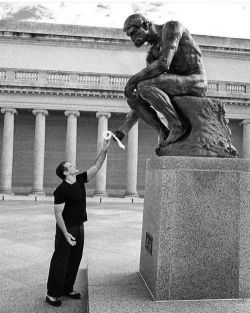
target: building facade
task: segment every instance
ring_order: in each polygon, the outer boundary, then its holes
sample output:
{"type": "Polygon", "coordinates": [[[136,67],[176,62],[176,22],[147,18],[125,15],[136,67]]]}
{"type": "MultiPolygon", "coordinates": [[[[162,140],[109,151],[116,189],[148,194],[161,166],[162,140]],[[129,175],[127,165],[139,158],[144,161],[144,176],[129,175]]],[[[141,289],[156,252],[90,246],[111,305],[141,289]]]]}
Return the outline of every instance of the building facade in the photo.
{"type": "MultiPolygon", "coordinates": [[[[12,194],[39,195],[50,194],[59,182],[55,174],[55,168],[62,161],[66,159],[76,164],[82,171],[92,165],[100,149],[103,131],[107,129],[115,131],[124,119],[129,109],[123,94],[125,84],[129,77],[145,66],[146,47],[138,49],[134,47],[130,41],[120,29],[87,27],[71,25],[62,25],[20,22],[0,21],[0,101],[1,113],[0,117],[1,181],[0,193],[2,199],[12,194]]],[[[207,96],[220,99],[224,102],[227,116],[232,133],[232,142],[239,152],[239,158],[250,158],[250,40],[230,38],[194,35],[194,38],[201,48],[209,82],[207,96]]],[[[154,150],[158,143],[157,136],[148,125],[140,121],[130,132],[125,140],[126,150],[122,150],[114,143],[109,150],[107,160],[95,179],[88,184],[88,195],[103,196],[132,196],[143,195],[145,175],[146,159],[154,156],[154,150]]]]}

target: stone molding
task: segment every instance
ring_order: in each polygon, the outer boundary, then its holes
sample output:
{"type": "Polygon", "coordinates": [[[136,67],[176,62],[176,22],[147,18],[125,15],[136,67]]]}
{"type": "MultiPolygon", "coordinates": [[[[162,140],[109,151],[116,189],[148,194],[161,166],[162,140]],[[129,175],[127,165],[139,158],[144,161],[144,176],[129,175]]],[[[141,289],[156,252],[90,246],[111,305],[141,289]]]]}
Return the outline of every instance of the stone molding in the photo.
{"type": "Polygon", "coordinates": [[[4,107],[5,108],[1,108],[1,113],[4,114],[4,113],[9,112],[13,114],[18,114],[17,110],[15,108],[11,108],[10,106],[10,108],[4,107]]]}
{"type": "Polygon", "coordinates": [[[89,89],[81,90],[76,90],[66,89],[62,90],[54,89],[46,89],[22,88],[14,87],[1,88],[0,86],[0,93],[9,94],[26,94],[47,95],[65,96],[92,97],[97,97],[102,98],[100,97],[109,98],[125,98],[123,91],[115,91],[95,90],[87,90],[89,89]]]}
{"type": "Polygon", "coordinates": [[[48,114],[48,111],[43,109],[35,109],[32,111],[33,115],[37,116],[35,115],[40,114],[41,114],[45,116],[49,115],[48,114]]]}
{"type": "Polygon", "coordinates": [[[96,114],[96,118],[99,118],[103,116],[107,118],[108,120],[111,116],[111,113],[107,112],[97,112],[96,114]]]}
{"type": "Polygon", "coordinates": [[[250,119],[245,119],[239,123],[239,125],[248,124],[250,124],[250,119]]]}
{"type": "Polygon", "coordinates": [[[79,117],[80,116],[80,112],[78,111],[72,110],[68,110],[64,112],[64,115],[67,117],[71,115],[76,116],[74,117],[79,117]]]}
{"type": "MultiPolygon", "coordinates": [[[[2,20],[0,23],[0,39],[9,41],[11,39],[25,41],[31,43],[44,41],[51,42],[62,41],[75,44],[90,42],[94,44],[110,44],[127,46],[131,47],[133,46],[130,40],[126,36],[122,29],[118,28],[95,27],[89,26],[68,25],[60,24],[42,23],[22,22],[2,20]]],[[[250,40],[246,39],[199,35],[192,34],[196,42],[198,43],[202,50],[233,52],[237,53],[242,52],[250,53],[250,40]]]]}
{"type": "MultiPolygon", "coordinates": [[[[247,101],[241,101],[236,99],[235,101],[232,101],[232,99],[223,99],[217,98],[220,99],[225,105],[244,106],[250,106],[250,99],[247,101]]],[[[209,98],[213,98],[215,97],[211,97],[209,98]]]]}

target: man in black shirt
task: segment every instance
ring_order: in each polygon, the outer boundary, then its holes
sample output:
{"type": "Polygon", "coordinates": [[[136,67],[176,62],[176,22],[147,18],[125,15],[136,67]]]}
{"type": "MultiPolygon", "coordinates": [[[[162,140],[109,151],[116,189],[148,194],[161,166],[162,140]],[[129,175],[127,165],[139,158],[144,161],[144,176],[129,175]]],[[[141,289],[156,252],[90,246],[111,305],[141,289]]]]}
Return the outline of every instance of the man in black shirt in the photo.
{"type": "Polygon", "coordinates": [[[103,147],[101,152],[95,162],[95,164],[86,171],[80,174],[77,168],[69,162],[63,162],[59,164],[56,170],[56,174],[63,180],[54,192],[54,210],[56,222],[55,250],[51,260],[47,285],[47,292],[46,301],[53,306],[61,306],[61,295],[75,299],[80,299],[80,293],[73,290],[73,286],[75,282],[82,255],[84,242],[84,232],[83,223],[87,221],[86,204],[86,198],[85,183],[95,176],[101,167],[106,157],[107,151],[110,144],[110,140],[104,140],[103,147]]]}

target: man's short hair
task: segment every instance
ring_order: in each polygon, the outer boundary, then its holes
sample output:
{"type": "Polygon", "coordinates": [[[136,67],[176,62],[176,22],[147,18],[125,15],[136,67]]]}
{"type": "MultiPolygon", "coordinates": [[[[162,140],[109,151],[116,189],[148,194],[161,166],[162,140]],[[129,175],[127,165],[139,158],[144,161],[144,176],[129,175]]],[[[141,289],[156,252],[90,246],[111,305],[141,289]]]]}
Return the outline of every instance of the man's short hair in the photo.
{"type": "Polygon", "coordinates": [[[144,26],[144,28],[148,28],[148,24],[149,25],[153,24],[142,15],[140,14],[132,14],[126,19],[124,24],[123,31],[127,32],[126,31],[127,29],[134,26],[140,28],[138,27],[144,26]]]}
{"type": "Polygon", "coordinates": [[[56,170],[56,175],[63,180],[67,177],[65,175],[64,172],[66,170],[65,163],[66,165],[66,161],[61,162],[57,167],[56,170]]]}

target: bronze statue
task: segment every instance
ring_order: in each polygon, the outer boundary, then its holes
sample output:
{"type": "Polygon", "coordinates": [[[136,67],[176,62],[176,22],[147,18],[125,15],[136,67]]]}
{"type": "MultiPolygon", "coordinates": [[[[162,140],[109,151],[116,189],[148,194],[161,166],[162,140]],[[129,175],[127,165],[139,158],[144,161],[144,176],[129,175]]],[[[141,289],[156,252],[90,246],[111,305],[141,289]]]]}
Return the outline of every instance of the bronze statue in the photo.
{"type": "Polygon", "coordinates": [[[235,157],[237,153],[230,140],[231,133],[226,120],[223,102],[214,99],[204,98],[207,88],[207,81],[200,50],[188,30],[178,21],[169,21],[162,25],[154,24],[140,14],[133,14],[126,19],[123,30],[131,39],[136,47],[140,47],[147,42],[149,48],[146,59],[147,66],[130,78],[125,87],[125,94],[127,102],[131,109],[122,125],[115,133],[121,141],[132,127],[140,118],[150,125],[159,134],[160,142],[156,150],[157,155],[217,156],[222,157],[235,157]],[[157,112],[161,114],[167,123],[163,123],[157,112]]]}
{"type": "Polygon", "coordinates": [[[125,89],[125,94],[128,104],[131,108],[131,112],[128,114],[124,124],[120,127],[118,135],[121,139],[136,122],[140,118],[153,127],[158,133],[160,140],[160,145],[167,144],[174,142],[183,136],[186,130],[185,127],[178,117],[175,109],[171,102],[173,96],[191,95],[200,97],[205,95],[207,83],[205,72],[201,57],[201,51],[186,28],[176,21],[170,21],[162,25],[153,24],[140,14],[133,14],[126,19],[123,30],[131,39],[136,47],[140,47],[145,43],[149,43],[149,48],[146,59],[147,66],[139,72],[132,76],[127,83],[125,89]],[[162,123],[157,114],[156,111],[160,112],[168,122],[168,128],[162,123]]]}

